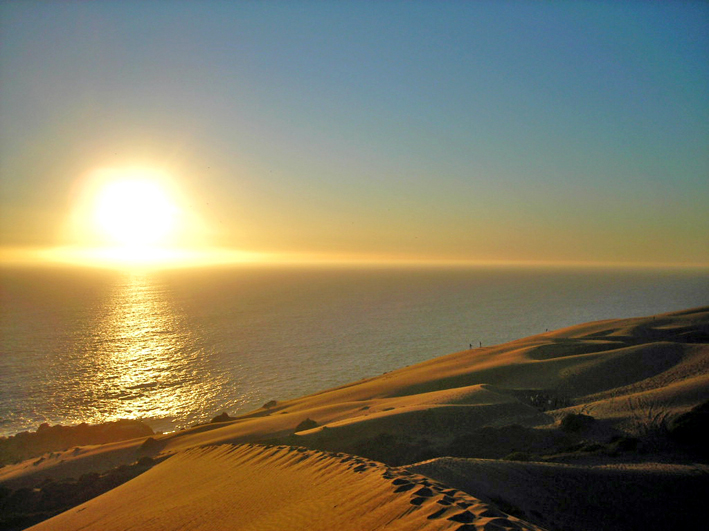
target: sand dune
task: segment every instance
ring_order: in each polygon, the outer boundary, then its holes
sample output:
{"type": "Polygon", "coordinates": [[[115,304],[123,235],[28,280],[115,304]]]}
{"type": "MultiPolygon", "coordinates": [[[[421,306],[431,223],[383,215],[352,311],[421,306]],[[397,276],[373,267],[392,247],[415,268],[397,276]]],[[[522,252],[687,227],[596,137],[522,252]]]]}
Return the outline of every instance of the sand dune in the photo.
{"type": "MultiPolygon", "coordinates": [[[[170,458],[130,482],[52,520],[71,530],[100,521],[104,529],[126,529],[131,508],[140,506],[145,530],[154,517],[178,527],[209,528],[208,522],[225,521],[237,513],[251,514],[253,529],[268,529],[273,524],[256,509],[274,503],[266,513],[277,513],[292,523],[315,519],[303,528],[373,529],[383,521],[406,528],[442,529],[452,523],[444,518],[428,519],[436,501],[412,505],[410,497],[392,493],[382,465],[367,464],[368,474],[348,468],[347,462],[316,450],[359,455],[395,466],[425,461],[417,470],[452,483],[471,494],[515,509],[536,524],[551,529],[581,528],[568,522],[611,521],[631,530],[630,520],[650,524],[637,513],[655,514],[665,508],[655,522],[666,522],[671,510],[657,495],[631,498],[635,511],[625,511],[619,498],[602,503],[618,488],[632,489],[650,477],[652,484],[668,486],[681,499],[688,487],[706,479],[706,469],[699,465],[685,478],[686,467],[707,460],[705,440],[693,436],[696,417],[679,443],[670,430],[675,419],[709,400],[709,307],[648,317],[601,321],[549,332],[500,345],[463,351],[308,396],[277,402],[227,422],[208,424],[170,434],[59,453],[38,462],[34,460],[0,468],[0,483],[11,489],[36,486],[48,478],[77,477],[88,472],[100,472],[145,456],[170,458]],[[577,487],[586,478],[610,478],[608,486],[597,491],[601,505],[592,505],[577,487]],[[276,478],[301,486],[284,507],[273,502],[269,490],[282,488],[276,478]],[[445,460],[426,461],[436,457],[476,458],[475,462],[455,461],[461,477],[449,474],[445,460]],[[570,517],[551,517],[562,510],[557,499],[570,491],[577,504],[568,503],[570,517]],[[311,448],[297,467],[287,446],[311,448]],[[540,466],[508,461],[480,461],[505,458],[538,461],[540,466]],[[504,477],[507,484],[491,487],[487,477],[504,477]],[[270,443],[279,449],[239,446],[247,443],[270,443]],[[314,420],[313,427],[295,432],[304,419],[314,420]],[[236,461],[250,473],[232,476],[236,461]],[[381,518],[355,520],[357,504],[363,519],[379,513],[381,518]],[[659,472],[656,463],[680,467],[659,472]],[[181,513],[170,500],[192,509],[181,513]],[[604,507],[604,517],[587,512],[604,507]],[[344,502],[351,497],[360,501],[351,507],[344,502]],[[308,514],[296,511],[298,506],[310,507],[308,514]],[[248,482],[264,481],[250,491],[248,482]],[[365,494],[377,491],[376,502],[365,494]],[[615,473],[600,467],[617,466],[615,473]],[[656,471],[652,477],[641,466],[656,471]],[[557,487],[549,478],[560,478],[557,487]]],[[[473,526],[494,528],[478,518],[473,526]]]]}
{"type": "Polygon", "coordinates": [[[289,530],[409,530],[482,529],[532,530],[538,528],[506,515],[466,494],[416,474],[391,469],[379,463],[342,454],[330,454],[285,446],[277,447],[220,445],[216,447],[195,448],[179,453],[133,480],[99,497],[32,528],[57,531],[75,529],[104,531],[133,529],[152,530],[178,529],[289,530]]]}
{"type": "Polygon", "coordinates": [[[692,529],[706,519],[706,494],[709,488],[709,466],[700,464],[684,465],[662,463],[595,466],[582,466],[546,463],[525,463],[472,459],[439,458],[404,468],[465,491],[523,517],[541,522],[550,529],[572,529],[577,531],[636,530],[640,531],[678,529],[692,529]]]}

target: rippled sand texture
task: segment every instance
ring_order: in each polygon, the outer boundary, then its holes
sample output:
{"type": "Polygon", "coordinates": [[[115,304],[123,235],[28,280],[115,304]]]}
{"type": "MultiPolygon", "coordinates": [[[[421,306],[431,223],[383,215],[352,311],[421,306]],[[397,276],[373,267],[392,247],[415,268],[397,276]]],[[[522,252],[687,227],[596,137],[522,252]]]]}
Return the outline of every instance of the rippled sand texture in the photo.
{"type": "Polygon", "coordinates": [[[394,469],[362,458],[283,446],[277,447],[222,445],[188,450],[176,455],[125,485],[33,528],[37,530],[64,530],[77,529],[102,531],[186,529],[291,530],[412,530],[481,529],[533,530],[538,528],[504,514],[475,498],[419,475],[394,469]]]}

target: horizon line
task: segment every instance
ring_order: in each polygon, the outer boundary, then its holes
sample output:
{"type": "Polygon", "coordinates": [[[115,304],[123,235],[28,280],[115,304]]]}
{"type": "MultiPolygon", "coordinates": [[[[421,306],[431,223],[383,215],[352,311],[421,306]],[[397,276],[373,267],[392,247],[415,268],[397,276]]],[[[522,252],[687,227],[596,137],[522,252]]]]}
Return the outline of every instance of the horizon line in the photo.
{"type": "Polygon", "coordinates": [[[709,263],[693,262],[624,261],[600,260],[478,259],[466,258],[394,256],[388,255],[263,252],[252,252],[229,248],[109,248],[71,247],[67,246],[43,247],[0,246],[0,266],[47,266],[58,265],[115,269],[168,269],[225,266],[287,266],[428,267],[570,267],[646,269],[709,269],[709,263]]]}

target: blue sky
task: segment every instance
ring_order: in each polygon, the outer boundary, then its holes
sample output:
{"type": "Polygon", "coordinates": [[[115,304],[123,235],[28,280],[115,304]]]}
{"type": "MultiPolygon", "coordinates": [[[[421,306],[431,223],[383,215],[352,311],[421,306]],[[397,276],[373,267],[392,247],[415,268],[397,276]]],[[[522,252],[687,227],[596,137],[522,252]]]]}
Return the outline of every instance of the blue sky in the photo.
{"type": "Polygon", "coordinates": [[[510,261],[559,261],[709,264],[709,5],[702,2],[143,2],[3,2],[0,8],[0,246],[48,246],[72,243],[63,228],[83,176],[94,168],[141,166],[166,168],[184,192],[186,209],[206,227],[196,243],[249,251],[395,259],[510,261]]]}

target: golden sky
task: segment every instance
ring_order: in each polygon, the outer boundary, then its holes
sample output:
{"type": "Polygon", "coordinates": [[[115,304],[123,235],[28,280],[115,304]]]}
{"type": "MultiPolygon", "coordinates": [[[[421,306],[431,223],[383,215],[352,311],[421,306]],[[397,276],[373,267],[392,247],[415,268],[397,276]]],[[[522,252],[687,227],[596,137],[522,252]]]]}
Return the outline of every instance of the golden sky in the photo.
{"type": "Polygon", "coordinates": [[[482,2],[387,2],[318,3],[106,2],[5,2],[0,5],[0,237],[5,258],[21,256],[22,250],[59,248],[130,247],[132,254],[213,252],[218,260],[401,260],[481,262],[556,262],[709,265],[709,8],[706,3],[482,2]]]}

